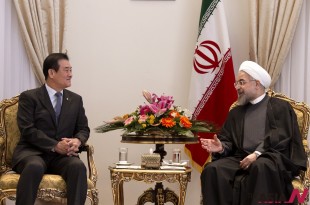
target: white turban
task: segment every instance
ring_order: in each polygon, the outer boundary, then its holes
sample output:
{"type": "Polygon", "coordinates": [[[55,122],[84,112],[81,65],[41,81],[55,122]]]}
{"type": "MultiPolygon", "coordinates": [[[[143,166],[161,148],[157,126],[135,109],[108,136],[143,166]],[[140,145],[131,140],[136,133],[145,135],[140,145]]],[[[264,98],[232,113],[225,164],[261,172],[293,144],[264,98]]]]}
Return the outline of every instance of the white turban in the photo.
{"type": "Polygon", "coordinates": [[[240,66],[239,71],[243,71],[250,75],[252,77],[256,80],[258,80],[266,89],[270,86],[271,82],[271,78],[267,71],[259,65],[257,63],[250,61],[244,61],[240,66]]]}

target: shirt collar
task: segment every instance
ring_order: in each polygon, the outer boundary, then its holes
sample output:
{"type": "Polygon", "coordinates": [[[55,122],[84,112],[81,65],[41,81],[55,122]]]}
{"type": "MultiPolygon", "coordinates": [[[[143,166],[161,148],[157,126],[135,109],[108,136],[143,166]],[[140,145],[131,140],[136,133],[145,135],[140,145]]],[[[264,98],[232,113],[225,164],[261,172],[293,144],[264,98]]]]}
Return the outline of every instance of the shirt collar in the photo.
{"type": "Polygon", "coordinates": [[[266,93],[263,94],[257,98],[249,102],[252,104],[256,104],[263,100],[266,95],[266,93]]]}
{"type": "MultiPolygon", "coordinates": [[[[48,94],[50,98],[56,94],[58,92],[46,84],[45,85],[45,86],[47,90],[48,94]]],[[[63,96],[63,90],[62,90],[60,92],[63,96]]]]}

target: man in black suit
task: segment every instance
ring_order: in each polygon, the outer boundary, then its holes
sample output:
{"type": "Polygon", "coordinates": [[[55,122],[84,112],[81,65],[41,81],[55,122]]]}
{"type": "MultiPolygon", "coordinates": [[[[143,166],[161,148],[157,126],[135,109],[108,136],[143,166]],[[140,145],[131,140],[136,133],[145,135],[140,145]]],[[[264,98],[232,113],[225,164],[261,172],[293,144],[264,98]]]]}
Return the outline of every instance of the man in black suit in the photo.
{"type": "Polygon", "coordinates": [[[12,161],[14,170],[21,175],[17,188],[16,205],[33,205],[37,195],[37,191],[42,178],[45,173],[56,174],[61,175],[66,182],[67,186],[67,205],[84,205],[86,199],[87,187],[87,172],[84,163],[79,159],[78,154],[79,148],[85,144],[89,137],[89,131],[88,122],[83,105],[82,97],[64,88],[71,87],[72,69],[68,56],[62,53],[52,53],[44,61],[43,68],[46,84],[41,87],[21,93],[19,100],[19,104],[17,116],[18,125],[21,133],[21,138],[15,149],[12,161]]]}

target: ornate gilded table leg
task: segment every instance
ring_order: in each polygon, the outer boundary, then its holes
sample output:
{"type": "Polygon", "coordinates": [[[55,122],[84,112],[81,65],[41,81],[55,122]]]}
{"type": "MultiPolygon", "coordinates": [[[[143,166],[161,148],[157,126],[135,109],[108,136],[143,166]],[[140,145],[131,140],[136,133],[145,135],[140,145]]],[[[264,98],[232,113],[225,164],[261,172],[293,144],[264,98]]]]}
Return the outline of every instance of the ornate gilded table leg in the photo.
{"type": "Polygon", "coordinates": [[[124,204],[123,193],[123,183],[121,175],[121,173],[117,172],[111,172],[111,177],[112,193],[113,195],[114,205],[122,205],[124,204]]]}
{"type": "Polygon", "coordinates": [[[179,205],[185,205],[185,203],[186,191],[188,182],[191,180],[191,174],[189,173],[187,174],[180,174],[179,182],[180,184],[180,190],[179,201],[179,205]]]}
{"type": "Polygon", "coordinates": [[[119,190],[119,194],[118,198],[119,202],[119,205],[124,205],[124,198],[123,183],[125,181],[121,180],[119,183],[118,190],[119,190]]]}

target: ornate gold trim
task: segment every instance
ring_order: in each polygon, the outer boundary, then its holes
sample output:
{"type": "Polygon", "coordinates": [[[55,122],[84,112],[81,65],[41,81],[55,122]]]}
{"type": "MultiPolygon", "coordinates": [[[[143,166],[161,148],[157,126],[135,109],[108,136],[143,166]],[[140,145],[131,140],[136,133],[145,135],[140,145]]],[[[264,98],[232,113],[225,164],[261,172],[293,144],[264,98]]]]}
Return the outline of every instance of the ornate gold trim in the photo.
{"type": "Polygon", "coordinates": [[[10,165],[6,162],[6,155],[5,157],[6,151],[5,153],[6,145],[6,139],[7,133],[6,135],[5,116],[5,110],[10,107],[13,106],[14,106],[18,103],[19,95],[16,96],[10,99],[5,99],[0,102],[0,176],[1,174],[6,172],[11,171],[10,165]]]}

